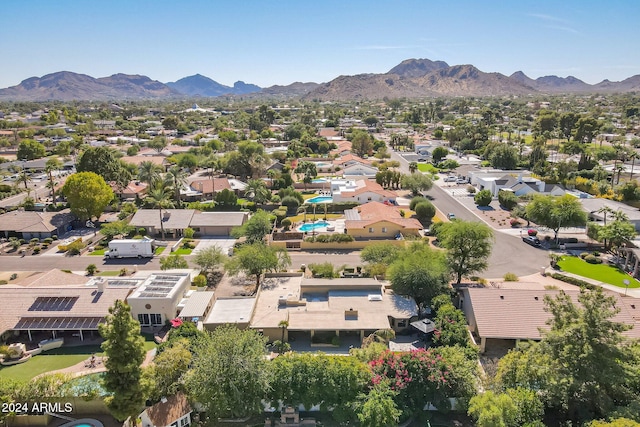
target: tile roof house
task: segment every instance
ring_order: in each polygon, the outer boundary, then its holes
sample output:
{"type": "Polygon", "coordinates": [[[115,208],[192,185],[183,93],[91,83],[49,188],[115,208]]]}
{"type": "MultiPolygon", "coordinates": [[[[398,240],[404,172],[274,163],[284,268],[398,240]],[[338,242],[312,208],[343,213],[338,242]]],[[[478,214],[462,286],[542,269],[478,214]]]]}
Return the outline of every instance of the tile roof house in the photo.
{"type": "Polygon", "coordinates": [[[144,198],[147,192],[148,188],[148,184],[143,182],[133,180],[128,183],[126,187],[121,189],[116,182],[110,182],[109,184],[115,194],[119,196],[123,200],[134,200],[137,198],[144,198]]]}
{"type": "MultiPolygon", "coordinates": [[[[461,288],[460,293],[460,307],[464,312],[471,332],[480,339],[480,349],[482,353],[496,340],[522,340],[540,340],[542,336],[540,330],[550,329],[546,323],[552,316],[545,309],[544,296],[556,296],[561,291],[555,290],[500,289],[492,288],[461,288]]],[[[632,313],[629,309],[632,305],[640,307],[640,300],[628,297],[623,298],[617,293],[610,293],[616,300],[615,306],[621,309],[612,320],[634,326],[622,334],[631,338],[640,338],[640,322],[637,313],[632,313]]],[[[564,290],[574,303],[578,303],[579,290],[564,290]]]]}
{"type": "Polygon", "coordinates": [[[61,235],[71,229],[75,216],[67,209],[57,212],[41,212],[17,210],[5,213],[0,215],[0,232],[4,232],[5,239],[11,236],[18,236],[28,240],[32,238],[46,238],[55,235],[61,235]]]}
{"type": "Polygon", "coordinates": [[[206,198],[211,198],[224,189],[231,189],[231,186],[227,178],[218,178],[201,179],[195,180],[190,183],[189,186],[192,190],[196,192],[198,196],[206,198]]]}
{"type": "MultiPolygon", "coordinates": [[[[202,212],[191,209],[164,209],[162,212],[162,222],[165,233],[179,236],[183,234],[186,228],[193,228],[199,235],[212,236],[230,236],[232,228],[242,225],[248,218],[248,213],[244,212],[202,212]]],[[[160,223],[161,219],[160,214],[158,209],[139,209],[134,215],[130,222],[132,226],[145,228],[148,235],[155,235],[161,232],[160,223]]]]}
{"type": "MultiPolygon", "coordinates": [[[[636,231],[640,231],[640,211],[639,209],[621,202],[611,200],[602,198],[580,198],[579,200],[584,210],[588,215],[589,219],[594,221],[603,222],[604,220],[604,212],[597,212],[603,208],[608,207],[615,211],[621,211],[627,216],[629,221],[635,226],[636,231]]],[[[606,217],[611,220],[611,213],[606,217]]]]}
{"type": "Polygon", "coordinates": [[[95,286],[88,286],[90,279],[85,278],[85,285],[68,286],[64,285],[52,286],[41,286],[34,284],[23,286],[11,286],[7,285],[0,287],[0,299],[3,303],[3,308],[0,312],[0,334],[4,339],[10,331],[17,332],[27,332],[30,342],[32,338],[32,332],[51,332],[55,338],[57,332],[78,331],[81,339],[86,331],[97,331],[99,323],[103,321],[109,310],[116,300],[125,301],[130,291],[130,287],[108,287],[102,281],[95,282],[95,286]]]}
{"type": "Polygon", "coordinates": [[[333,165],[343,168],[356,164],[371,165],[372,161],[368,159],[363,158],[351,153],[349,153],[333,160],[333,165]]]}
{"type": "Polygon", "coordinates": [[[394,200],[397,196],[395,192],[386,190],[379,184],[373,181],[367,180],[331,180],[331,191],[334,203],[345,202],[352,202],[365,203],[371,201],[377,201],[382,202],[394,200]]]}
{"type": "Polygon", "coordinates": [[[400,213],[400,209],[394,206],[378,202],[369,202],[355,208],[345,211],[345,232],[357,239],[395,239],[398,235],[407,236],[419,236],[422,225],[416,218],[404,218],[400,213]]]}
{"type": "Polygon", "coordinates": [[[469,173],[471,184],[477,186],[480,190],[487,189],[492,192],[493,196],[497,197],[500,190],[507,190],[512,191],[518,196],[530,194],[539,194],[559,196],[564,195],[566,192],[562,186],[558,184],[546,184],[544,181],[531,177],[524,176],[522,171],[514,171],[510,173],[503,171],[473,171],[469,173]]]}
{"type": "Polygon", "coordinates": [[[144,427],[185,427],[191,425],[191,414],[193,410],[186,397],[182,392],[178,394],[164,398],[159,402],[152,406],[145,409],[139,416],[144,427]]]}

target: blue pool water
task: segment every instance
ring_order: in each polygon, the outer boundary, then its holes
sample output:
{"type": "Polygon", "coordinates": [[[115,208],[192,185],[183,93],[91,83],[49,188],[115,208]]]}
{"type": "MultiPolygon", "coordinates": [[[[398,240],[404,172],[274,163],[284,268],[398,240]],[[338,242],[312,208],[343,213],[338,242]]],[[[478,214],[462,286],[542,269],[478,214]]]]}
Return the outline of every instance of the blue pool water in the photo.
{"type": "Polygon", "coordinates": [[[320,221],[313,223],[304,224],[297,230],[304,232],[312,231],[320,228],[324,228],[328,226],[329,224],[328,222],[324,221],[320,221]]]}
{"type": "Polygon", "coordinates": [[[310,199],[306,200],[306,202],[312,204],[325,203],[329,203],[333,201],[332,196],[317,196],[310,199]]]}
{"type": "Polygon", "coordinates": [[[324,183],[328,182],[328,180],[324,178],[316,178],[318,179],[314,179],[313,178],[312,183],[324,183]]]}

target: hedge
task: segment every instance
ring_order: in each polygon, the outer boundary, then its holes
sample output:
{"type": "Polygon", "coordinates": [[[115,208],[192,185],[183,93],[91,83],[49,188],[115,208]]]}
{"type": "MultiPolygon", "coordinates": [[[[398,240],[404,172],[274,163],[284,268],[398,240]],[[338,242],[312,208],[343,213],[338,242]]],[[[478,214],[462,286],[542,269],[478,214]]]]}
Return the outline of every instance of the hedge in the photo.
{"type": "Polygon", "coordinates": [[[308,237],[304,240],[307,242],[329,243],[338,242],[336,243],[350,242],[354,241],[353,236],[346,234],[341,234],[322,234],[315,236],[308,237]]]}
{"type": "Polygon", "coordinates": [[[553,278],[571,284],[585,288],[591,290],[595,290],[597,286],[587,282],[583,280],[568,276],[558,273],[554,273],[550,276],[553,278]]]}

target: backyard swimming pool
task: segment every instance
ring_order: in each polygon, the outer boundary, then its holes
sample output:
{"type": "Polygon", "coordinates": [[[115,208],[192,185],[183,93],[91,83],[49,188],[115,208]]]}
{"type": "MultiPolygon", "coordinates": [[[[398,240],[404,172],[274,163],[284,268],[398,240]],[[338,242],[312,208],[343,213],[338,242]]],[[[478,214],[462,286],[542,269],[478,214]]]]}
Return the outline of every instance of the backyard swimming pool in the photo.
{"type": "Polygon", "coordinates": [[[323,203],[331,203],[333,200],[332,196],[317,196],[307,200],[306,199],[306,203],[314,204],[323,203]]]}
{"type": "Polygon", "coordinates": [[[298,228],[299,231],[306,232],[316,230],[321,228],[325,228],[330,224],[326,221],[316,221],[318,222],[304,224],[298,228]]]}

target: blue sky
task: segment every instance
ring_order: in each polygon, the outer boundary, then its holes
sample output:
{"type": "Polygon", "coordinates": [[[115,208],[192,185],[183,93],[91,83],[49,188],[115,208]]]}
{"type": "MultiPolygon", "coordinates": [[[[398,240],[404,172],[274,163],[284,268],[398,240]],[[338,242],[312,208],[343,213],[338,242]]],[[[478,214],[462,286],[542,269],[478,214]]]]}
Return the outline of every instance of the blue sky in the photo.
{"type": "Polygon", "coordinates": [[[116,73],[141,74],[164,83],[199,73],[229,86],[239,79],[263,87],[300,81],[327,82],[340,75],[386,72],[404,59],[421,58],[446,61],[449,65],[472,64],[486,72],[499,72],[507,75],[520,70],[532,78],[548,75],[574,76],[592,84],[605,79],[618,81],[640,73],[640,49],[638,45],[637,22],[640,17],[640,0],[495,1],[491,0],[388,0],[271,0],[2,0],[0,10],[3,17],[0,29],[0,87],[12,86],[27,78],[64,70],[102,77],[116,73]]]}

